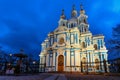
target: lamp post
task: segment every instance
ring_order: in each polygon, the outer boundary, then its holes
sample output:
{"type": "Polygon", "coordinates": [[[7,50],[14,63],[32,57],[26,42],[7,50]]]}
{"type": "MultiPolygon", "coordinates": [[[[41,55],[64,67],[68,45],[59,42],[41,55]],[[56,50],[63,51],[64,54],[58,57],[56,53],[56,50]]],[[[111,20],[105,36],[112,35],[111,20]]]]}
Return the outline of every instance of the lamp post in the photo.
{"type": "Polygon", "coordinates": [[[9,54],[10,58],[10,64],[12,64],[12,54],[9,54]]]}
{"type": "Polygon", "coordinates": [[[33,69],[35,73],[36,71],[36,67],[35,66],[36,62],[34,60],[33,62],[33,69]]]}

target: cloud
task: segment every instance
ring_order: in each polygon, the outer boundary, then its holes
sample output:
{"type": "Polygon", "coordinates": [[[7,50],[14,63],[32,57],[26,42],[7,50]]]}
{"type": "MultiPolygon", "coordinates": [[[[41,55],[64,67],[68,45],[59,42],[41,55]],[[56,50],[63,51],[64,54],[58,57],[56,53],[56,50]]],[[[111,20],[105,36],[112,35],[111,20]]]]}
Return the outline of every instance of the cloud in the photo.
{"type": "MultiPolygon", "coordinates": [[[[0,41],[0,45],[4,46],[5,50],[9,49],[8,48],[12,50],[23,48],[25,49],[25,51],[29,53],[33,51],[33,50],[37,50],[36,53],[40,52],[40,45],[45,38],[46,38],[48,33],[52,31],[56,28],[58,27],[58,21],[61,14],[61,11],[64,7],[65,11],[65,15],[67,16],[67,19],[69,19],[71,15],[71,11],[73,3],[74,4],[76,4],[76,8],[79,14],[81,0],[68,0],[70,1],[64,0],[57,0],[53,1],[49,0],[8,0],[0,0],[0,41]]],[[[86,13],[89,17],[88,16],[88,21],[90,25],[90,29],[93,34],[97,34],[101,33],[105,34],[106,38],[109,39],[110,35],[108,35],[112,30],[112,26],[113,28],[116,24],[120,23],[119,21],[120,15],[119,16],[120,11],[120,7],[119,5],[120,1],[118,0],[96,0],[90,1],[91,0],[83,2],[86,13]]]]}

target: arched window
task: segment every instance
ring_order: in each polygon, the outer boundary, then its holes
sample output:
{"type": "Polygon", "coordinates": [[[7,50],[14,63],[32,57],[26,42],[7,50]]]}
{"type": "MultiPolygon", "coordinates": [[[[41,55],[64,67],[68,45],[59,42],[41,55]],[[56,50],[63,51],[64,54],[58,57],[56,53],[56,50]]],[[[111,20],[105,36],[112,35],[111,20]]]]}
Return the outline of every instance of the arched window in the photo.
{"type": "Polygon", "coordinates": [[[83,57],[82,62],[83,69],[86,70],[87,68],[87,62],[86,64],[87,61],[85,57],[83,57]]]}
{"type": "Polygon", "coordinates": [[[65,23],[63,23],[63,26],[65,26],[65,23]]]}
{"type": "Polygon", "coordinates": [[[95,59],[95,63],[98,63],[100,61],[97,59],[95,59]]]}
{"type": "Polygon", "coordinates": [[[62,37],[60,38],[58,43],[61,44],[65,43],[64,42],[64,38],[62,37]]]}
{"type": "Polygon", "coordinates": [[[87,31],[85,27],[84,29],[85,33],[87,31]]]}
{"type": "Polygon", "coordinates": [[[68,22],[68,28],[70,28],[70,24],[68,22]]]}
{"type": "Polygon", "coordinates": [[[71,28],[75,27],[74,26],[72,22],[71,24],[71,28]]]}
{"type": "Polygon", "coordinates": [[[83,25],[81,28],[81,32],[83,32],[83,25]]]}
{"type": "Polygon", "coordinates": [[[100,63],[98,59],[95,59],[95,63],[96,67],[95,65],[97,71],[98,69],[99,71],[100,64],[99,66],[100,63]]]}
{"type": "Polygon", "coordinates": [[[83,56],[82,62],[85,63],[86,62],[86,58],[84,57],[83,56]]]}
{"type": "Polygon", "coordinates": [[[82,48],[85,48],[85,42],[82,42],[82,48]]]}
{"type": "Polygon", "coordinates": [[[88,24],[87,23],[86,18],[85,20],[84,18],[84,23],[88,24]]]}
{"type": "Polygon", "coordinates": [[[103,48],[103,41],[101,39],[101,48],[103,48]]]}
{"type": "Polygon", "coordinates": [[[78,26],[76,25],[78,24],[74,23],[74,27],[78,26]]]}
{"type": "Polygon", "coordinates": [[[97,44],[94,44],[94,49],[97,50],[98,48],[97,49],[97,44]]]}

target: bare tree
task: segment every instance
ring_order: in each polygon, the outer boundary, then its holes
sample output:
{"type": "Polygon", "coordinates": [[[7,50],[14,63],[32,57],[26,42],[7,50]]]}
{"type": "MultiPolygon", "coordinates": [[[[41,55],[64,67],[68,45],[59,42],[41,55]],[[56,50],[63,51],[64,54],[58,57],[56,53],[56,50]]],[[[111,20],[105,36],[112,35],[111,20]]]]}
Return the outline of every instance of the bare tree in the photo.
{"type": "Polygon", "coordinates": [[[110,42],[109,47],[110,56],[112,52],[116,58],[120,58],[120,24],[119,24],[115,27],[113,27],[112,35],[112,39],[110,39],[109,44],[110,42]]]}

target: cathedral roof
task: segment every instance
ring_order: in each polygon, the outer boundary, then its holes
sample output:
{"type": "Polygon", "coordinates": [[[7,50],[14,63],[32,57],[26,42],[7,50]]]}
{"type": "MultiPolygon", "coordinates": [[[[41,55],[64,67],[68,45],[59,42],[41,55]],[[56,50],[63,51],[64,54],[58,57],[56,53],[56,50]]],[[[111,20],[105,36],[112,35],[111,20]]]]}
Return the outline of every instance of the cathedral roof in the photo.
{"type": "Polygon", "coordinates": [[[66,31],[68,28],[64,26],[62,26],[58,27],[55,31],[56,32],[66,31]]]}
{"type": "Polygon", "coordinates": [[[72,17],[72,18],[67,21],[69,22],[76,22],[78,20],[77,17],[72,17]]]}

